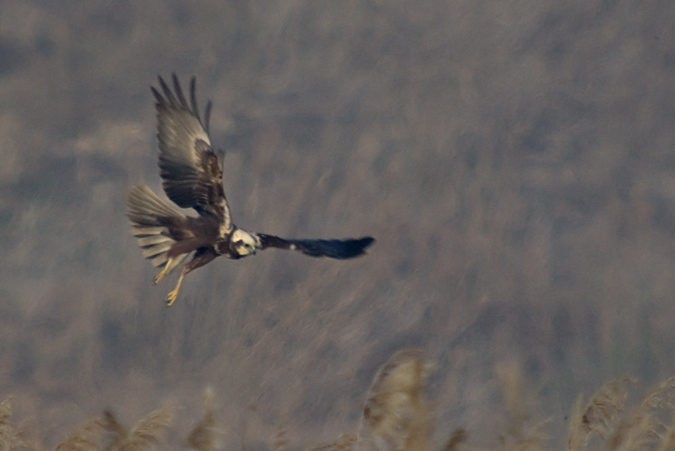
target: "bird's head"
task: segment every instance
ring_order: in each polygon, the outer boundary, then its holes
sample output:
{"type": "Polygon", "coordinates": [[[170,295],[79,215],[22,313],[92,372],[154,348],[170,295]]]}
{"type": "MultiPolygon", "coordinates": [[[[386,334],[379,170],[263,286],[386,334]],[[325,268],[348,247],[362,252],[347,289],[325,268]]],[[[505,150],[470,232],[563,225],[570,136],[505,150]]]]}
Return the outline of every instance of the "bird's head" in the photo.
{"type": "Polygon", "coordinates": [[[254,255],[260,247],[260,241],[257,236],[240,229],[235,229],[232,233],[230,240],[230,249],[236,253],[238,257],[244,257],[250,255],[254,255]]]}

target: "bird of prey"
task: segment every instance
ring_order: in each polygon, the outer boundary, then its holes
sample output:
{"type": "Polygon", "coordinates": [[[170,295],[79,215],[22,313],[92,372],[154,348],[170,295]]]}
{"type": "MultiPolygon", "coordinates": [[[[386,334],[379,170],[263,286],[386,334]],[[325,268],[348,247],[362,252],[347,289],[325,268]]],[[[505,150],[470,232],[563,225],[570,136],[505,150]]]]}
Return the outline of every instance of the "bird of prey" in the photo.
{"type": "Polygon", "coordinates": [[[249,233],[237,227],[232,220],[229,206],[224,193],[221,166],[217,153],[213,150],[209,134],[209,120],[211,105],[208,101],[203,120],[199,112],[196,97],[195,77],[190,81],[189,102],[184,94],[177,77],[173,73],[173,91],[160,76],[158,89],[151,87],[157,111],[160,174],[164,191],[170,200],[180,208],[194,209],[198,216],[187,216],[156,195],[147,185],[137,185],[130,190],[127,200],[127,215],[132,224],[132,233],[137,238],[144,257],[149,259],[158,272],[154,280],[158,282],[190,257],[190,261],[183,265],[176,287],[167,296],[167,305],[173,305],[184,277],[192,271],[223,255],[231,259],[238,259],[268,248],[288,249],[298,251],[308,256],[347,259],[360,256],[375,240],[371,237],[341,240],[305,239],[285,239],[260,233],[249,233]]]}

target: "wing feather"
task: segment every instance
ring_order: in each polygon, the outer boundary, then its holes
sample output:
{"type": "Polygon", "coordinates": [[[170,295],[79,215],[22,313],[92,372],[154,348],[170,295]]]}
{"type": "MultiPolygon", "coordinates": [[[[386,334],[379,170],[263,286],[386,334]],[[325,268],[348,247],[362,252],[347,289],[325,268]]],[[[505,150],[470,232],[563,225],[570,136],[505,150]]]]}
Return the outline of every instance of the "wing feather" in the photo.
{"type": "Polygon", "coordinates": [[[375,241],[373,237],[364,237],[357,239],[334,240],[312,239],[285,239],[270,235],[262,234],[257,234],[260,244],[259,249],[274,248],[285,249],[298,251],[306,255],[314,257],[325,257],[337,259],[351,259],[365,254],[365,250],[375,241]]]}
{"type": "Polygon", "coordinates": [[[159,79],[160,90],[151,88],[156,101],[159,147],[160,151],[159,160],[160,174],[163,180],[163,187],[168,197],[181,208],[193,208],[203,217],[216,217],[228,232],[232,227],[229,207],[224,192],[222,182],[222,173],[217,156],[212,149],[208,132],[208,124],[210,113],[210,101],[206,109],[205,122],[200,119],[196,96],[196,84],[194,76],[190,83],[190,100],[189,104],[177,77],[173,74],[173,91],[160,76],[159,79]]]}

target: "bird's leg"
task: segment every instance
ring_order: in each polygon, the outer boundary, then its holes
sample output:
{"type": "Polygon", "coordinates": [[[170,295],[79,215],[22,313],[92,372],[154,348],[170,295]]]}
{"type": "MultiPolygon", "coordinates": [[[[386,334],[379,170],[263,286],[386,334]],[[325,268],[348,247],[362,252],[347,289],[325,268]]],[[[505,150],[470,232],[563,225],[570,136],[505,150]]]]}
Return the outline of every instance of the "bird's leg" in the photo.
{"type": "Polygon", "coordinates": [[[165,265],[161,272],[156,275],[154,279],[154,283],[156,284],[160,281],[168,274],[173,258],[168,258],[168,260],[165,265]]]}
{"type": "MultiPolygon", "coordinates": [[[[213,260],[217,255],[213,249],[214,248],[201,248],[196,251],[195,255],[191,261],[183,266],[175,289],[168,293],[167,298],[167,306],[171,306],[176,299],[183,279],[187,274],[213,260]]],[[[171,262],[170,258],[169,262],[171,262]]]]}
{"type": "Polygon", "coordinates": [[[176,286],[175,289],[168,293],[167,298],[167,306],[171,306],[174,302],[176,299],[183,279],[185,275],[185,271],[183,270],[180,275],[176,286]]]}

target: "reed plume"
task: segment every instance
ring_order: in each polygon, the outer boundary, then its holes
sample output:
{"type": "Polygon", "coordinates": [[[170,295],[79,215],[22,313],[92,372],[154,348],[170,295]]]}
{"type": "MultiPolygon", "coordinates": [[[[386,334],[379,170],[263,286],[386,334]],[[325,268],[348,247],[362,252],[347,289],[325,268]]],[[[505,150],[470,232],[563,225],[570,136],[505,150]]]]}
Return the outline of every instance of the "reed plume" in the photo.
{"type": "Polygon", "coordinates": [[[591,434],[597,434],[602,440],[607,441],[611,436],[617,424],[622,413],[627,395],[627,386],[635,383],[635,379],[623,377],[611,380],[602,386],[590,399],[587,404],[583,404],[583,399],[579,396],[571,417],[567,443],[569,451],[577,451],[585,449],[591,434]]]}
{"type": "Polygon", "coordinates": [[[203,396],[204,418],[191,430],[186,441],[190,447],[198,451],[214,451],[218,449],[215,425],[214,402],[214,392],[211,387],[207,387],[204,391],[203,396]]]}
{"type": "Polygon", "coordinates": [[[425,451],[429,449],[429,438],[431,434],[430,413],[423,392],[430,366],[423,361],[420,350],[407,349],[398,352],[379,368],[369,390],[363,414],[378,448],[382,451],[425,451]]]}

